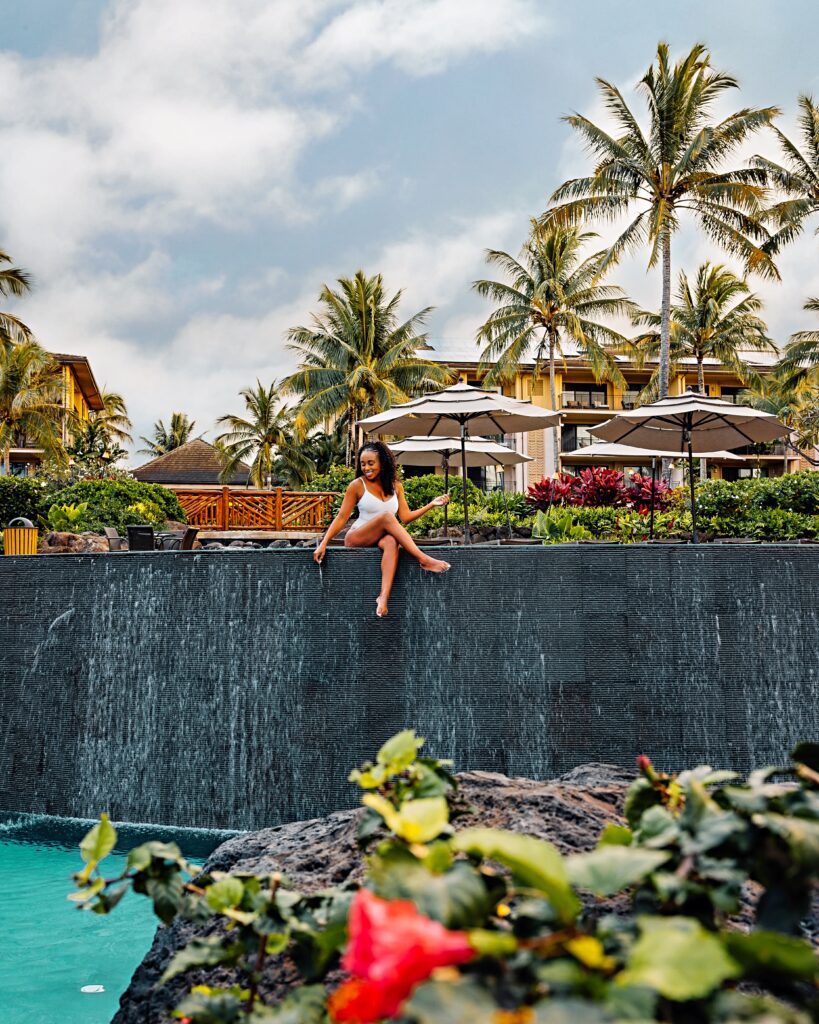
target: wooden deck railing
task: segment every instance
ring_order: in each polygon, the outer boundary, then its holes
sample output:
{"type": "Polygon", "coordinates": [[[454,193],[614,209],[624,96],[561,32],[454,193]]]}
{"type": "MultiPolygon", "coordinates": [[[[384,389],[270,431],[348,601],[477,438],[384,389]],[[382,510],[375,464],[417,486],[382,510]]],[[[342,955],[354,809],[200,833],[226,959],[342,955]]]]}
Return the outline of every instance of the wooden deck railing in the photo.
{"type": "Polygon", "coordinates": [[[285,491],[281,488],[265,491],[224,487],[220,490],[209,490],[190,488],[176,490],[177,497],[186,514],[188,524],[204,530],[235,530],[239,529],[260,530],[319,532],[327,525],[335,492],[303,492],[285,491]]]}

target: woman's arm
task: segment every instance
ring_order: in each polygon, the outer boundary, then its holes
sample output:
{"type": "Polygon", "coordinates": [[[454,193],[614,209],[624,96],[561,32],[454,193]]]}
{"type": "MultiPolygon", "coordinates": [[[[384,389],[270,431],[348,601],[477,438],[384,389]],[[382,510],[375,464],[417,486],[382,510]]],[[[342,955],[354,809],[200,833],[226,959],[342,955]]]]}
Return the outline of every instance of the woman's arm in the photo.
{"type": "Polygon", "coordinates": [[[411,510],[408,505],[406,499],[403,486],[400,481],[396,481],[395,486],[399,504],[398,513],[398,517],[402,523],[410,523],[416,520],[435,507],[441,507],[449,502],[449,496],[446,494],[438,496],[418,510],[411,510]]]}
{"type": "Polygon", "coordinates": [[[343,529],[347,522],[361,495],[361,489],[358,479],[354,479],[348,486],[343,500],[339,510],[316,549],[313,557],[318,564],[323,560],[329,541],[343,529]]]}

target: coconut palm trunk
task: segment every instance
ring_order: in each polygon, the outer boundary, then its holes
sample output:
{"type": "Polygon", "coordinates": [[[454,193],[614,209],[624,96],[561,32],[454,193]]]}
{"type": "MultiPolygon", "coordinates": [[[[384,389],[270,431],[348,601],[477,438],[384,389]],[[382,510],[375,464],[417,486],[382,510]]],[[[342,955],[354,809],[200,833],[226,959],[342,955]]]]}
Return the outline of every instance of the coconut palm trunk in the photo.
{"type": "MultiPolygon", "coordinates": [[[[557,411],[556,374],[556,332],[550,329],[549,334],[549,372],[550,394],[551,406],[553,411],[557,411]]],[[[556,474],[559,470],[559,456],[560,452],[559,441],[559,427],[552,427],[554,470],[556,474]]]]}
{"type": "Polygon", "coordinates": [[[665,231],[662,240],[662,285],[661,308],[661,335],[659,379],[659,399],[665,398],[668,393],[670,370],[670,323],[671,301],[671,237],[669,231],[665,231]]]}

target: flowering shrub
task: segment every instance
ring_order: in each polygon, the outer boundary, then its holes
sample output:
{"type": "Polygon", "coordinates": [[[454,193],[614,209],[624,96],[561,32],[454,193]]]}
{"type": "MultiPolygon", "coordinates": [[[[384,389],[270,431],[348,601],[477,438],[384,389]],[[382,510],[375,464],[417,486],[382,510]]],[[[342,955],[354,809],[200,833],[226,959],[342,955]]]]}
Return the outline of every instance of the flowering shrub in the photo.
{"type": "MultiPolygon", "coordinates": [[[[528,488],[528,501],[536,510],[547,511],[553,506],[609,507],[638,507],[651,504],[652,485],[650,477],[632,474],[627,487],[621,472],[603,467],[591,467],[581,471],[578,476],[562,473],[556,478],[545,478],[528,488]]],[[[672,493],[667,483],[660,480],[654,485],[655,509],[666,508],[670,502],[672,493]]]]}
{"type": "Polygon", "coordinates": [[[79,845],[85,866],[75,877],[74,900],[84,909],[106,914],[131,890],[148,895],[165,924],[179,917],[202,924],[202,933],[172,957],[158,985],[192,970],[227,965],[237,972],[238,983],[225,989],[196,984],[173,1012],[189,1024],[369,1024],[393,1018],[409,1024],[597,1024],[659,1021],[676,1024],[809,1024],[818,1008],[819,972],[813,947],[799,935],[819,873],[819,744],[801,744],[793,753],[793,765],[755,771],[746,779],[704,766],[672,776],[657,771],[647,757],[638,759],[640,774],[625,796],[625,820],[607,824],[594,851],[564,856],[548,841],[494,828],[453,829],[451,822],[463,809],[448,763],[418,755],[424,741],[407,729],[386,742],[375,758],[349,776],[363,791],[358,843],[368,852],[365,880],[308,896],[294,891],[280,875],[207,874],[182,859],[176,845],[150,842],[131,850],[124,874],[106,879],[99,866],[116,844],[116,833],[105,814],[79,845]],[[265,962],[286,952],[305,980],[277,1005],[267,1005],[258,993],[265,962]],[[745,932],[725,927],[751,880],[759,897],[745,932]],[[323,981],[339,964],[347,977],[328,994],[323,981]],[[601,902],[619,895],[615,906],[601,902]]]}

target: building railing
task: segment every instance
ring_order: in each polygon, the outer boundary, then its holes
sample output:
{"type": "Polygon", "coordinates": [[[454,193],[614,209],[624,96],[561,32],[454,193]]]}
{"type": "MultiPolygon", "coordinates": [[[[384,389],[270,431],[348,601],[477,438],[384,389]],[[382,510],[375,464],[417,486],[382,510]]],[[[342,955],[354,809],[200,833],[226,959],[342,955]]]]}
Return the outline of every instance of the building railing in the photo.
{"type": "Polygon", "coordinates": [[[575,391],[563,391],[561,395],[561,408],[600,409],[608,409],[609,405],[607,397],[605,394],[579,390],[575,391]]]}
{"type": "Polygon", "coordinates": [[[281,488],[268,491],[225,488],[218,490],[188,488],[176,490],[176,495],[186,515],[188,525],[198,527],[203,530],[259,530],[320,532],[326,526],[331,510],[335,492],[286,491],[281,488]]]}

